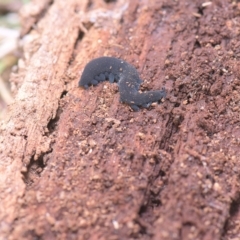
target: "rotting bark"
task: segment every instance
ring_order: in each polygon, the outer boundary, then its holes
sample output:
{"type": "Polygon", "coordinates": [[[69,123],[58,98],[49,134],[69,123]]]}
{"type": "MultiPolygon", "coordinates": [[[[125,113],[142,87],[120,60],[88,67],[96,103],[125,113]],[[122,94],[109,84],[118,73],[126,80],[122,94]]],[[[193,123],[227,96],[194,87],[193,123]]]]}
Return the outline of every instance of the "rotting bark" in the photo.
{"type": "Polygon", "coordinates": [[[1,194],[0,227],[0,239],[199,239],[237,239],[239,235],[239,181],[240,163],[238,155],[240,149],[239,140],[239,81],[240,5],[234,1],[155,1],[93,1],[57,0],[43,2],[35,1],[21,13],[25,23],[22,34],[24,38],[24,57],[19,63],[19,72],[12,77],[12,82],[19,87],[14,103],[9,108],[7,119],[1,126],[0,149],[0,190],[1,194]],[[147,110],[133,112],[118,101],[119,96],[117,85],[104,83],[85,91],[76,87],[81,73],[87,61],[100,56],[110,56],[119,57],[136,66],[144,82],[142,90],[167,88],[168,94],[166,101],[147,110]]]}

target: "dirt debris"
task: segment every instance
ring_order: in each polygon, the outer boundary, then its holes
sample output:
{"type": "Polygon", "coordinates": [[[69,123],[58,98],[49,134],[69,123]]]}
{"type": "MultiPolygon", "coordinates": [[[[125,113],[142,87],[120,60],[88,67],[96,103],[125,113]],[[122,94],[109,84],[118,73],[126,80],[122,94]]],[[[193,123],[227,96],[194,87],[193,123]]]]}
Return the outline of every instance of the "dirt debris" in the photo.
{"type": "MultiPolygon", "coordinates": [[[[200,1],[81,1],[70,0],[66,10],[62,0],[51,2],[45,0],[47,8],[41,5],[40,9],[44,9],[44,14],[38,23],[39,12],[30,18],[48,38],[42,37],[42,46],[37,53],[44,59],[42,51],[48,50],[49,42],[60,47],[58,38],[51,39],[51,30],[55,31],[50,24],[56,20],[56,11],[62,18],[58,24],[63,25],[69,17],[73,21],[67,25],[73,35],[64,49],[58,48],[48,53],[48,57],[56,55],[63,58],[52,58],[53,62],[48,62],[50,71],[57,73],[51,82],[46,70],[42,77],[48,87],[41,84],[41,80],[30,80],[31,71],[38,71],[46,66],[34,58],[39,55],[29,55],[29,68],[25,71],[26,79],[16,98],[20,101],[25,89],[35,89],[36,99],[33,94],[28,93],[28,101],[32,104],[27,108],[20,104],[12,107],[9,114],[10,121],[2,127],[2,136],[13,146],[18,146],[16,154],[10,147],[1,147],[1,156],[8,157],[9,171],[3,175],[19,173],[15,178],[10,178],[3,192],[10,201],[3,201],[2,206],[8,209],[5,214],[1,214],[0,237],[11,239],[166,239],[222,240],[236,239],[240,237],[239,224],[240,214],[239,201],[240,144],[239,109],[240,73],[239,69],[240,21],[240,5],[235,1],[200,1]],[[82,70],[87,62],[98,56],[110,56],[119,57],[136,66],[144,82],[142,90],[167,88],[167,99],[163,102],[134,113],[125,105],[120,103],[117,86],[106,82],[88,90],[76,88],[82,70]],[[104,8],[107,13],[114,12],[126,5],[126,9],[116,21],[108,22],[107,27],[100,24],[84,25],[86,31],[77,28],[73,19],[78,13],[89,12],[99,7],[104,8]],[[30,120],[39,123],[35,132],[27,124],[30,120]],[[28,122],[18,119],[21,114],[29,118],[28,122]],[[29,178],[23,183],[21,170],[29,178]],[[59,67],[65,67],[65,71],[59,72],[59,67]],[[19,108],[18,112],[14,112],[15,107],[19,108]],[[65,56],[60,55],[65,49],[65,56]]],[[[27,23],[25,33],[34,34],[27,23]]],[[[36,39],[30,44],[39,46],[40,42],[36,39]]]]}

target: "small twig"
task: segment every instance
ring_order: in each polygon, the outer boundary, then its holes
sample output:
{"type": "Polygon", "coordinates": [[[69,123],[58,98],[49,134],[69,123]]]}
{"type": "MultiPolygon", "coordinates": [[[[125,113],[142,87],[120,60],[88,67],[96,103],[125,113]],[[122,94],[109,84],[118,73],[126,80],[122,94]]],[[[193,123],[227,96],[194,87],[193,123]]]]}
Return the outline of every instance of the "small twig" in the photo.
{"type": "Polygon", "coordinates": [[[11,104],[13,101],[13,99],[3,80],[0,76],[0,95],[5,103],[7,104],[11,104]]]}
{"type": "Polygon", "coordinates": [[[19,31],[17,30],[13,30],[5,28],[0,27],[0,43],[1,41],[0,48],[0,58],[2,58],[7,55],[11,53],[15,50],[17,49],[17,42],[19,35],[19,31]]]}
{"type": "Polygon", "coordinates": [[[19,30],[15,30],[7,28],[1,27],[0,28],[0,38],[18,38],[20,34],[19,35],[19,30]]]}

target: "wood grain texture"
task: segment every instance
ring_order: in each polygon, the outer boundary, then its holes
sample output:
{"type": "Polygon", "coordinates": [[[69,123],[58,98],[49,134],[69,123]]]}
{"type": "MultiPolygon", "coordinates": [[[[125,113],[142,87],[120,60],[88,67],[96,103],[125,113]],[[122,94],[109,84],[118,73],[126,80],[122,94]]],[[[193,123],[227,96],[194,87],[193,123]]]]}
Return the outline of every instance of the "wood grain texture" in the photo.
{"type": "Polygon", "coordinates": [[[23,19],[29,19],[23,26],[23,56],[18,65],[20,70],[11,78],[18,88],[14,103],[10,106],[6,121],[1,124],[0,145],[0,239],[164,239],[195,239],[213,240],[239,239],[240,202],[239,179],[240,165],[239,156],[239,90],[239,41],[239,7],[236,2],[213,0],[207,6],[201,1],[147,1],[133,1],[127,0],[109,1],[97,0],[87,1],[69,0],[34,2],[31,7],[38,6],[35,15],[31,16],[34,9],[23,10],[23,19]],[[77,86],[84,67],[90,60],[101,56],[108,56],[120,58],[135,66],[143,82],[140,91],[156,90],[165,85],[168,93],[166,101],[159,105],[152,105],[149,110],[134,112],[119,102],[118,88],[115,84],[103,83],[86,91],[77,86]]]}
{"type": "MultiPolygon", "coordinates": [[[[23,69],[19,68],[19,76],[22,76],[20,71],[24,71],[23,79],[21,80],[22,84],[15,98],[15,102],[9,107],[9,111],[7,117],[8,120],[1,125],[0,147],[1,147],[0,155],[1,163],[0,167],[1,183],[0,190],[1,194],[0,227],[1,239],[6,238],[12,230],[13,222],[18,216],[20,209],[21,199],[25,192],[25,185],[21,171],[26,172],[30,161],[37,161],[44,154],[51,151],[52,138],[48,128],[48,123],[55,118],[61,95],[65,89],[64,75],[72,56],[73,50],[79,33],[78,18],[74,14],[76,5],[76,1],[68,1],[68,8],[65,1],[55,1],[53,5],[49,6],[46,10],[44,18],[38,19],[25,44],[25,53],[23,61],[23,69]]],[[[35,3],[31,3],[31,8],[27,10],[30,18],[32,13],[39,6],[35,3]]],[[[44,5],[50,1],[41,1],[42,6],[38,13],[43,12],[44,5]]],[[[86,1],[82,1],[80,7],[85,8],[86,1]]]]}

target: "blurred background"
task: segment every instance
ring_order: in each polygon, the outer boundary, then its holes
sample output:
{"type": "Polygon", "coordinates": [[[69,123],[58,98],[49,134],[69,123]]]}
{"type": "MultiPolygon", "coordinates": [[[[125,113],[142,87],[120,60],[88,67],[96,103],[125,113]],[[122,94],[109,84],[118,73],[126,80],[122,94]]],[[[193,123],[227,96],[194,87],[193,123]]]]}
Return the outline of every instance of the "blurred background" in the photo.
{"type": "Polygon", "coordinates": [[[9,81],[10,76],[11,72],[16,66],[19,57],[18,46],[18,41],[20,33],[20,21],[18,16],[18,12],[21,7],[25,4],[29,3],[31,0],[0,0],[0,120],[3,120],[6,114],[7,106],[13,102],[13,98],[11,92],[11,85],[9,81]]]}

